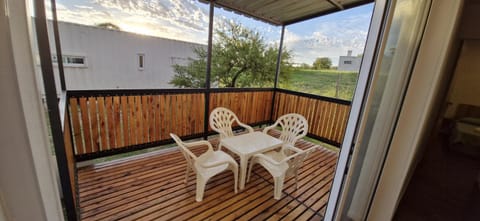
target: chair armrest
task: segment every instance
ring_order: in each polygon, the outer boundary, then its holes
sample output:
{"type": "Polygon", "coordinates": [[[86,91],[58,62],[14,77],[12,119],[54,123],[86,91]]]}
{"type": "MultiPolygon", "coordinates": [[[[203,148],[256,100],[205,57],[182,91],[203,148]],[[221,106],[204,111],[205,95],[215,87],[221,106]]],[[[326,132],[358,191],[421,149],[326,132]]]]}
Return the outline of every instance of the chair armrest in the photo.
{"type": "Polygon", "coordinates": [[[302,152],[303,150],[296,147],[290,144],[284,144],[283,147],[285,149],[291,150],[295,152],[295,153],[302,152]]]}
{"type": "Polygon", "coordinates": [[[190,147],[203,145],[207,145],[208,146],[208,150],[206,151],[213,151],[213,148],[210,142],[203,140],[199,141],[197,141],[186,143],[184,143],[185,146],[190,147]]]}
{"type": "Polygon", "coordinates": [[[254,129],[250,126],[239,121],[237,121],[239,125],[240,126],[248,130],[249,134],[250,133],[254,132],[254,129]]]}
{"type": "Polygon", "coordinates": [[[253,157],[261,158],[267,161],[272,164],[277,166],[281,164],[284,160],[283,160],[280,162],[276,161],[271,158],[266,156],[267,155],[261,154],[255,154],[253,157]]]}
{"type": "Polygon", "coordinates": [[[263,133],[266,133],[270,130],[276,127],[278,123],[279,122],[276,122],[272,125],[264,128],[263,133]]]}
{"type": "Polygon", "coordinates": [[[289,156],[285,158],[281,161],[278,163],[283,163],[289,161],[289,160],[298,156],[302,154],[308,154],[305,156],[307,156],[312,152],[318,149],[318,147],[314,147],[316,146],[312,147],[311,147],[305,150],[302,150],[298,148],[295,148],[300,150],[300,152],[296,152],[296,153],[289,156]]]}
{"type": "MultiPolygon", "coordinates": [[[[219,161],[208,163],[203,163],[199,165],[205,168],[210,168],[218,166],[225,164],[235,163],[236,164],[236,162],[229,160],[221,160],[223,161],[219,161]]],[[[238,166],[238,165],[235,166],[239,167],[238,166]]]]}

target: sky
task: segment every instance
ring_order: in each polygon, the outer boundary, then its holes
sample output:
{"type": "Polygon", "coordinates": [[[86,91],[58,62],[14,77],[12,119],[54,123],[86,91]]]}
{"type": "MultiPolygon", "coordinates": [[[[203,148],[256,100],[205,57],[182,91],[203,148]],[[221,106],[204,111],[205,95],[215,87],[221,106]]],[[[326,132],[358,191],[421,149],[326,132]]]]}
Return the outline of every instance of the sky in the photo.
{"type": "MultiPolygon", "coordinates": [[[[101,23],[109,22],[119,26],[121,30],[146,35],[155,36],[203,44],[207,44],[209,6],[196,0],[56,0],[58,20],[87,25],[95,25],[101,23]]],[[[353,50],[353,55],[362,54],[367,35],[373,8],[373,4],[368,4],[363,6],[335,13],[287,26],[285,31],[284,44],[287,49],[293,52],[293,62],[312,64],[316,57],[330,57],[334,66],[338,66],[338,56],[346,55],[348,50],[353,50]]],[[[233,21],[238,22],[247,27],[261,33],[267,43],[271,44],[278,43],[280,39],[281,27],[272,25],[250,18],[239,15],[222,9],[215,8],[214,28],[220,28],[224,22],[233,21]]],[[[46,5],[49,9],[50,1],[46,0],[46,5]]],[[[51,13],[47,9],[47,16],[51,13]]]]}

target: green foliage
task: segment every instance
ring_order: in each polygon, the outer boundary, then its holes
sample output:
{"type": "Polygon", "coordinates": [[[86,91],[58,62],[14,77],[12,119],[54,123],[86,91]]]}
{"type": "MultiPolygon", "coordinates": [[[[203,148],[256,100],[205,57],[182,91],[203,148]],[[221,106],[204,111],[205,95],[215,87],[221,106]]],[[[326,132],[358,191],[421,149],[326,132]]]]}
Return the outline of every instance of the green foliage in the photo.
{"type": "Polygon", "coordinates": [[[357,83],[358,73],[354,72],[347,72],[331,70],[319,70],[297,69],[292,72],[289,83],[280,84],[281,88],[313,94],[330,97],[335,97],[346,100],[351,100],[357,83]]]}
{"type": "MultiPolygon", "coordinates": [[[[219,87],[262,87],[273,86],[278,52],[278,45],[267,45],[260,34],[238,24],[232,22],[227,24],[222,30],[217,30],[212,47],[211,81],[219,87]]],[[[188,65],[173,65],[175,75],[169,83],[181,88],[197,88],[205,86],[206,61],[207,57],[206,49],[202,47],[194,48],[196,59],[190,58],[188,65]]],[[[283,49],[280,72],[281,77],[280,81],[284,82],[288,81],[289,74],[292,70],[290,61],[291,59],[291,53],[283,49]]]]}
{"type": "Polygon", "coordinates": [[[300,64],[299,69],[311,69],[312,68],[309,64],[305,63],[301,63],[303,64],[300,64]]]}
{"type": "Polygon", "coordinates": [[[100,23],[96,25],[98,27],[108,29],[116,30],[120,30],[119,26],[118,26],[114,24],[109,22],[104,22],[106,23],[100,23]]]}
{"type": "Polygon", "coordinates": [[[188,58],[188,65],[184,66],[185,65],[175,64],[172,66],[175,73],[176,73],[174,77],[169,83],[174,85],[180,88],[201,88],[205,87],[206,60],[207,53],[203,47],[194,47],[193,50],[195,54],[200,58],[197,59],[188,58]]]}
{"type": "Polygon", "coordinates": [[[317,57],[313,64],[313,68],[317,70],[324,69],[330,69],[332,62],[330,58],[326,57],[319,57],[318,59],[317,57]]]}

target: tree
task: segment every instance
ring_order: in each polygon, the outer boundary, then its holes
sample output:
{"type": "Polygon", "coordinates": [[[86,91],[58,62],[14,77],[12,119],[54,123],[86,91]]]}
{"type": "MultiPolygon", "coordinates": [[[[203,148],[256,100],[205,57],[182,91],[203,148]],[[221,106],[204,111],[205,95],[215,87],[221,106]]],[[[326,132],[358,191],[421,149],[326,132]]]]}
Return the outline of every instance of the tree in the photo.
{"type": "MultiPolygon", "coordinates": [[[[226,24],[224,29],[215,31],[216,34],[212,48],[211,81],[218,85],[218,87],[263,87],[269,85],[273,85],[275,74],[278,49],[277,45],[267,45],[259,33],[251,30],[236,23],[232,22],[226,24]]],[[[188,87],[196,88],[205,86],[206,64],[207,53],[205,47],[197,47],[193,50],[197,58],[188,58],[189,62],[185,65],[175,64],[173,67],[175,74],[173,78],[169,83],[179,87],[188,87]]],[[[281,58],[281,66],[280,71],[281,80],[287,80],[292,66],[290,62],[291,57],[291,53],[284,49],[281,58]]]]}
{"type": "Polygon", "coordinates": [[[109,22],[104,22],[106,23],[100,23],[96,25],[98,27],[107,29],[116,30],[120,30],[119,26],[118,26],[114,24],[109,22]]]}
{"type": "Polygon", "coordinates": [[[318,70],[321,69],[330,69],[330,68],[332,64],[331,59],[327,57],[318,57],[314,62],[312,66],[313,66],[313,68],[318,70]]]}
{"type": "Polygon", "coordinates": [[[311,69],[311,66],[309,64],[305,63],[301,63],[299,66],[299,68],[304,69],[311,69]]]}

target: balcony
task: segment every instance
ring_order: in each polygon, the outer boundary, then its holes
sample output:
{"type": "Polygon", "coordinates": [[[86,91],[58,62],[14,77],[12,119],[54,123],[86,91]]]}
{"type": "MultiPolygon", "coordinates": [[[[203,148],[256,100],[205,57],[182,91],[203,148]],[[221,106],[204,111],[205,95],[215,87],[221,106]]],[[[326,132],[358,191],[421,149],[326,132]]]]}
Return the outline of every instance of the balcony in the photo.
{"type": "MultiPolygon", "coordinates": [[[[195,180],[191,177],[187,185],[183,183],[186,161],[176,148],[168,148],[138,156],[80,167],[78,162],[87,161],[99,158],[173,143],[167,134],[176,133],[184,139],[208,138],[215,146],[219,139],[206,123],[211,110],[220,106],[226,107],[234,111],[241,121],[260,128],[271,123],[280,116],[289,113],[298,113],[304,115],[309,123],[308,137],[338,146],[342,139],[350,108],[350,102],[280,89],[240,89],[223,89],[116,90],[98,91],[68,91],[67,96],[67,106],[65,142],[73,194],[82,220],[127,220],[140,219],[144,220],[173,219],[180,220],[227,219],[296,219],[301,220],[322,219],[325,211],[337,159],[337,152],[324,148],[322,144],[301,140],[296,144],[300,149],[318,145],[319,150],[309,157],[300,172],[298,190],[295,189],[293,179],[286,180],[282,200],[273,200],[273,181],[270,175],[258,165],[253,170],[252,178],[244,190],[235,195],[232,190],[234,179],[228,174],[221,174],[213,178],[207,185],[204,200],[199,203],[195,202],[195,180]]],[[[202,152],[201,147],[197,147],[194,152],[202,152]]],[[[272,136],[279,136],[278,132],[273,132],[272,136]]]]}

